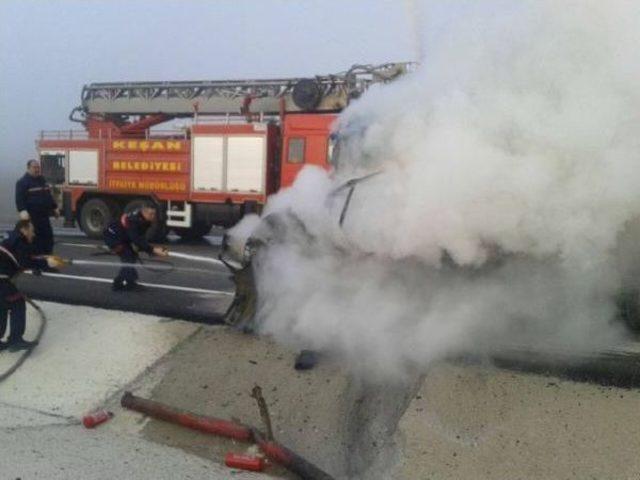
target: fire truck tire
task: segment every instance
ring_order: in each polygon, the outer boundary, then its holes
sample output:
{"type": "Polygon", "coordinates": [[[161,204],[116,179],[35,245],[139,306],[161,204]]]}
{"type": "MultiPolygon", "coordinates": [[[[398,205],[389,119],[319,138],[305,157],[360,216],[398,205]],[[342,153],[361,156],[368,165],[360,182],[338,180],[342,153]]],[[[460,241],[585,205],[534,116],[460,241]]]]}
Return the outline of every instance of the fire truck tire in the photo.
{"type": "Polygon", "coordinates": [[[143,198],[135,199],[126,204],[123,212],[128,213],[140,209],[146,205],[150,205],[156,207],[157,211],[158,221],[147,230],[146,235],[148,241],[161,242],[165,240],[168,232],[166,225],[164,209],[152,200],[143,198]]]}
{"type": "Polygon", "coordinates": [[[117,214],[117,206],[112,202],[107,199],[101,198],[93,198],[86,201],[81,208],[79,222],[82,230],[89,238],[102,238],[103,232],[106,227],[117,214]]]}
{"type": "Polygon", "coordinates": [[[210,223],[199,221],[201,222],[194,222],[193,226],[189,228],[173,228],[174,232],[184,240],[196,240],[200,239],[209,233],[213,225],[210,223]]]}

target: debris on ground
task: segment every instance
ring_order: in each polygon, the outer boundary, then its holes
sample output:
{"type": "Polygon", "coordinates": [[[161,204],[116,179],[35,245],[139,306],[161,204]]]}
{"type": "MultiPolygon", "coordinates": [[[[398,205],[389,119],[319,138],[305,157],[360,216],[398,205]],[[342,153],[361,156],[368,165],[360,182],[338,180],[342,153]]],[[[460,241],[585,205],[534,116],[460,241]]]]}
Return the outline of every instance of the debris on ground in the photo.
{"type": "Polygon", "coordinates": [[[294,368],[297,370],[308,370],[314,368],[318,361],[318,356],[316,352],[311,350],[301,350],[297,356],[295,360],[294,368]]]}
{"type": "Polygon", "coordinates": [[[85,415],[82,420],[83,425],[87,428],[93,428],[101,424],[106,422],[111,419],[115,415],[111,412],[106,410],[99,410],[86,415],[85,415]]]}
{"type": "Polygon", "coordinates": [[[265,463],[263,458],[257,456],[253,456],[244,454],[238,454],[230,452],[225,456],[225,465],[231,468],[235,468],[252,471],[263,471],[265,467],[265,463]]]}
{"type": "MultiPolygon", "coordinates": [[[[199,415],[177,409],[161,403],[135,396],[130,392],[125,392],[121,399],[121,406],[161,420],[173,423],[204,432],[244,441],[252,441],[257,444],[269,460],[282,466],[288,470],[300,476],[304,480],[332,480],[333,477],[291,450],[268,438],[256,428],[243,425],[239,423],[206,416],[199,415]]],[[[256,391],[254,386],[254,392],[258,398],[262,398],[262,402],[266,405],[259,390],[256,391]]],[[[268,412],[265,416],[268,420],[268,412]]]]}

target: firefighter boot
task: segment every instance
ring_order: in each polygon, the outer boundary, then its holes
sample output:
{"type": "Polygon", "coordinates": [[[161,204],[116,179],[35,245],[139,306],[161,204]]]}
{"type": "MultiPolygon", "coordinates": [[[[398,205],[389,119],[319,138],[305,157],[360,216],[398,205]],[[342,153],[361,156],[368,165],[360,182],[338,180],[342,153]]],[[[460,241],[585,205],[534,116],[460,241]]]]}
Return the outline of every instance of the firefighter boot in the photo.
{"type": "Polygon", "coordinates": [[[147,287],[140,285],[137,281],[133,281],[131,282],[127,282],[123,290],[137,292],[142,292],[147,291],[147,287]]]}
{"type": "Polygon", "coordinates": [[[21,338],[16,340],[10,340],[7,346],[8,350],[12,352],[22,350],[27,350],[32,348],[38,345],[39,341],[28,341],[21,338]]]}

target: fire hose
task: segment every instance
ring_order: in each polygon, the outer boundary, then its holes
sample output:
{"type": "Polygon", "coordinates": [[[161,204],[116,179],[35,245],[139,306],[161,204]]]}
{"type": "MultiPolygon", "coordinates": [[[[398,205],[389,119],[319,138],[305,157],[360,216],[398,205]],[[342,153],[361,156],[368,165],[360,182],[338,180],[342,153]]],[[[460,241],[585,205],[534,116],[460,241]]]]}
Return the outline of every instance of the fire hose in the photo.
{"type": "MultiPolygon", "coordinates": [[[[47,324],[47,318],[42,308],[29,298],[25,296],[24,299],[30,305],[38,312],[41,320],[40,325],[36,334],[35,341],[39,342],[45,331],[47,324]]],[[[0,375],[0,382],[4,381],[12,375],[26,360],[33,350],[33,347],[28,349],[24,350],[20,356],[12,366],[0,375]]]]}
{"type": "MultiPolygon", "coordinates": [[[[141,267],[133,267],[136,268],[144,268],[152,271],[156,268],[149,266],[149,263],[154,262],[154,265],[158,265],[158,270],[163,271],[180,271],[201,272],[210,274],[220,272],[212,272],[209,270],[189,268],[185,269],[176,267],[170,262],[162,260],[152,259],[147,259],[143,261],[139,259],[141,267]]],[[[225,262],[215,258],[208,257],[169,251],[167,253],[169,258],[177,258],[197,262],[227,267],[225,262]]],[[[106,266],[107,262],[100,262],[90,263],[86,260],[72,260],[72,263],[78,265],[85,265],[106,266]]],[[[107,247],[99,246],[99,251],[91,254],[95,256],[100,255],[114,255],[113,251],[107,247]]],[[[225,268],[224,275],[228,274],[225,268]]],[[[120,263],[116,265],[122,266],[120,263]]]]}
{"type": "Polygon", "coordinates": [[[210,434],[247,442],[254,441],[267,457],[267,458],[294,473],[304,480],[334,480],[331,476],[299,455],[275,441],[266,439],[264,435],[256,429],[236,422],[196,414],[171,407],[155,401],[135,396],[130,392],[125,392],[121,399],[121,407],[136,411],[154,418],[210,434]]]}
{"type": "MultiPolygon", "coordinates": [[[[224,264],[221,260],[209,257],[188,254],[171,251],[167,252],[169,257],[178,258],[204,263],[207,263],[224,266],[224,264]]],[[[109,248],[105,246],[97,246],[98,251],[93,253],[92,255],[114,255],[114,252],[109,248]]]]}
{"type": "MultiPolygon", "coordinates": [[[[58,258],[62,265],[67,266],[92,266],[101,267],[120,268],[124,267],[138,269],[160,274],[167,274],[173,272],[178,272],[201,273],[211,275],[228,275],[227,271],[215,271],[199,268],[190,267],[186,268],[177,267],[172,263],[168,261],[155,259],[147,259],[143,260],[138,257],[138,263],[126,264],[120,262],[89,260],[70,258],[58,258]]],[[[199,261],[206,260],[212,264],[212,259],[205,257],[196,257],[192,260],[199,261]]],[[[114,255],[110,251],[105,252],[101,251],[93,255],[114,255]]],[[[168,256],[175,256],[171,251],[168,256]]],[[[216,264],[221,264],[217,259],[216,264]]]]}

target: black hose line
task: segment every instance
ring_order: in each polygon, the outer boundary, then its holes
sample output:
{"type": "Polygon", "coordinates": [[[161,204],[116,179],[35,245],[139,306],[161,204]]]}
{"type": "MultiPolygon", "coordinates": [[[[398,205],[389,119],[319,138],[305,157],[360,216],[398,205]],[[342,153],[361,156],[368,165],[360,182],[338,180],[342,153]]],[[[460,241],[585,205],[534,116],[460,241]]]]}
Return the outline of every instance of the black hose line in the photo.
{"type": "MultiPolygon", "coordinates": [[[[31,299],[25,296],[25,301],[37,311],[41,320],[40,326],[34,340],[39,343],[45,331],[47,324],[47,318],[45,313],[42,308],[31,299]]],[[[35,347],[24,350],[20,356],[12,366],[0,375],[0,383],[8,378],[24,363],[35,347]]]]}

